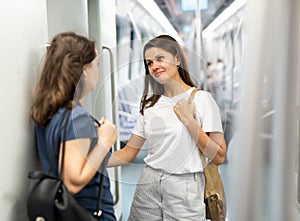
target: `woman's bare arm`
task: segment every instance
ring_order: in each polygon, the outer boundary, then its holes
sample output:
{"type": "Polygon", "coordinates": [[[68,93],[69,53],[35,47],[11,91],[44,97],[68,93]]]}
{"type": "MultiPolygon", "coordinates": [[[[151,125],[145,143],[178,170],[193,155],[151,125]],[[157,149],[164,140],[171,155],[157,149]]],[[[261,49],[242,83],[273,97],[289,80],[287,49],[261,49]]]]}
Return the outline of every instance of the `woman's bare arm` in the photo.
{"type": "MultiPolygon", "coordinates": [[[[65,147],[64,166],[62,175],[64,183],[69,191],[73,194],[75,194],[80,191],[83,187],[89,183],[96,173],[106,155],[115,141],[117,137],[117,133],[113,124],[106,120],[101,123],[101,127],[97,128],[98,136],[98,142],[91,152],[89,154],[90,143],[91,145],[91,140],[87,138],[81,139],[70,140],[65,142],[65,147]]],[[[61,161],[61,152],[60,154],[60,163],[61,161]]],[[[59,168],[61,167],[59,164],[59,168]]],[[[62,148],[59,149],[62,150],[62,148]]]]}
{"type": "Polygon", "coordinates": [[[113,167],[123,165],[125,164],[133,161],[143,145],[145,141],[145,139],[141,137],[134,134],[132,134],[130,138],[125,147],[120,150],[113,152],[110,158],[108,163],[108,167],[113,167]]]}

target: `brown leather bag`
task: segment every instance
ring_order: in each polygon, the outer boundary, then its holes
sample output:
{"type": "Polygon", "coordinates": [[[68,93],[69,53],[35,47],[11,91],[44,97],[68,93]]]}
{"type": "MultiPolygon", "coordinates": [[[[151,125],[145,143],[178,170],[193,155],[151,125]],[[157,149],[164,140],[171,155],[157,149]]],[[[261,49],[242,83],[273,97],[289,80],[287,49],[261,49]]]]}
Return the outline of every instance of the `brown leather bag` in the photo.
{"type": "MultiPolygon", "coordinates": [[[[218,170],[218,166],[216,165],[212,162],[206,163],[206,161],[203,154],[199,148],[200,153],[200,157],[202,162],[205,179],[205,187],[204,200],[206,207],[206,217],[207,219],[211,219],[211,221],[225,221],[226,213],[226,201],[224,189],[221,177],[218,170]]],[[[194,94],[199,90],[201,90],[199,88],[195,88],[192,92],[189,98],[188,102],[191,103],[194,97],[194,94]]]]}

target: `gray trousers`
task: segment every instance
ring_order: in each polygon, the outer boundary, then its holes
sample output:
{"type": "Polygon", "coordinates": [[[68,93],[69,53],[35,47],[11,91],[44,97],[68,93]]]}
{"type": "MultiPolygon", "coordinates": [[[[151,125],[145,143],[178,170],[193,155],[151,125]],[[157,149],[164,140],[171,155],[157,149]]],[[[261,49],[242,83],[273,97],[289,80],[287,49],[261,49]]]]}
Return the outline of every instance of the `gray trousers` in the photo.
{"type": "Polygon", "coordinates": [[[171,174],[146,166],[142,173],[137,185],[132,204],[128,221],[176,221],[174,220],[182,221],[205,221],[205,205],[203,201],[204,197],[204,186],[205,182],[203,172],[176,175],[178,174],[171,174]]]}

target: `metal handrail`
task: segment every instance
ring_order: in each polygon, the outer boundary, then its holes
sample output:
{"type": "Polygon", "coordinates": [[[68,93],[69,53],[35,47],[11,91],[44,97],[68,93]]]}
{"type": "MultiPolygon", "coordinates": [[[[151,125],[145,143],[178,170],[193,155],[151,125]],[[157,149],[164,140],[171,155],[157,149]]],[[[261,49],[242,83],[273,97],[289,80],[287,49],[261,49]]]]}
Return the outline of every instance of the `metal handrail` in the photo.
{"type": "MultiPolygon", "coordinates": [[[[102,48],[103,50],[107,50],[109,53],[110,61],[111,77],[110,75],[111,83],[111,89],[112,107],[112,112],[113,112],[112,116],[112,120],[115,125],[117,123],[116,118],[116,108],[114,103],[113,100],[115,97],[115,82],[113,72],[114,74],[114,59],[112,51],[110,47],[103,45],[102,48]]],[[[119,201],[120,196],[119,191],[119,185],[118,178],[119,180],[118,172],[118,168],[116,167],[114,168],[115,176],[115,200],[114,204],[116,205],[119,201]]],[[[117,151],[117,142],[115,142],[113,146],[113,150],[116,151],[117,151]]]]}

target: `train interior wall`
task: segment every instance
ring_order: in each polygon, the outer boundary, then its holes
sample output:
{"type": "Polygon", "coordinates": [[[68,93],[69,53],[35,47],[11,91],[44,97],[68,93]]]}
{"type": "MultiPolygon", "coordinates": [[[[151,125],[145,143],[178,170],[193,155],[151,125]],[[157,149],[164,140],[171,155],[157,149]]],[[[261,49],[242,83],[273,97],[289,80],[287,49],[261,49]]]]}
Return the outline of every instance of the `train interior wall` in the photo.
{"type": "Polygon", "coordinates": [[[31,91],[36,81],[40,60],[45,48],[43,46],[48,40],[48,29],[46,9],[46,1],[31,0],[27,1],[8,1],[2,2],[0,12],[1,16],[0,23],[3,31],[0,37],[1,51],[0,53],[2,78],[0,90],[2,103],[1,118],[1,153],[0,157],[1,167],[1,196],[0,200],[1,214],[1,220],[26,220],[26,214],[25,205],[29,184],[27,181],[27,174],[29,170],[33,165],[33,157],[32,126],[30,122],[29,115],[31,91]]]}

